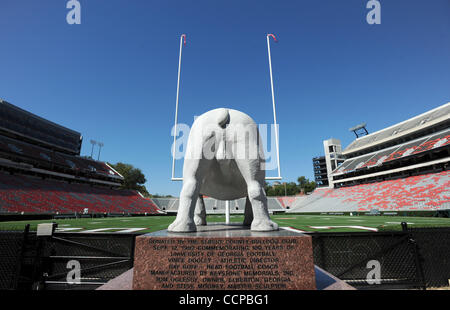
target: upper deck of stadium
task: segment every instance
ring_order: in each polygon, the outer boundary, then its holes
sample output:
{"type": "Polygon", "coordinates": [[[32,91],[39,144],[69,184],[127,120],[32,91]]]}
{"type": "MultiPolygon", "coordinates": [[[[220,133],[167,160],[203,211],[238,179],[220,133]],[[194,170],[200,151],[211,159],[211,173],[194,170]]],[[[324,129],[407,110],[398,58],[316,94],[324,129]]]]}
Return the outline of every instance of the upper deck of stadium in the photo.
{"type": "Polygon", "coordinates": [[[78,132],[60,125],[24,110],[0,98],[0,131],[21,139],[47,148],[74,155],[80,155],[82,140],[82,135],[78,132]]]}
{"type": "Polygon", "coordinates": [[[394,145],[422,136],[431,128],[441,129],[448,128],[448,123],[450,120],[450,102],[419,115],[406,120],[362,137],[358,138],[351,143],[343,150],[342,154],[348,158],[372,152],[373,150],[385,148],[394,145]]]}
{"type": "Polygon", "coordinates": [[[70,182],[74,180],[81,182],[93,183],[108,186],[119,186],[124,178],[108,164],[92,158],[79,155],[82,143],[82,135],[78,132],[31,113],[0,99],[0,169],[8,171],[54,178],[63,179],[70,182]]]}
{"type": "Polygon", "coordinates": [[[443,170],[449,161],[450,131],[450,102],[436,108],[368,135],[357,138],[348,147],[343,150],[342,155],[345,160],[332,171],[331,175],[333,187],[340,186],[346,186],[376,181],[381,181],[394,176],[404,175],[404,177],[423,171],[423,173],[443,170]]]}

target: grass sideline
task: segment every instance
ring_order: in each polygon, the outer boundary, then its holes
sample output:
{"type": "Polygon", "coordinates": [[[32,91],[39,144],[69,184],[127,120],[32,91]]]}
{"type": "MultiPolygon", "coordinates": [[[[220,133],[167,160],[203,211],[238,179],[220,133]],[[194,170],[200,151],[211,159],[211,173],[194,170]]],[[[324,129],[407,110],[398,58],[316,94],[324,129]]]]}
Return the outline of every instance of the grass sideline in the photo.
{"type": "MultiPolygon", "coordinates": [[[[407,222],[409,227],[450,227],[450,218],[418,217],[382,216],[354,216],[332,215],[301,215],[279,214],[270,217],[282,227],[290,227],[309,232],[317,231],[322,232],[355,232],[374,231],[375,229],[379,231],[392,231],[401,230],[401,222],[407,222]]],[[[80,232],[94,229],[111,228],[103,232],[113,232],[131,228],[145,228],[136,232],[139,233],[146,233],[166,229],[169,224],[173,222],[176,216],[149,216],[145,217],[126,217],[92,218],[44,220],[10,221],[0,222],[0,230],[23,230],[26,224],[30,224],[30,230],[35,231],[38,224],[55,222],[58,223],[58,229],[72,229],[71,232],[80,232]]],[[[225,215],[210,215],[206,218],[208,222],[225,222],[225,215]]],[[[231,222],[243,222],[243,216],[241,215],[231,215],[231,222]]]]}

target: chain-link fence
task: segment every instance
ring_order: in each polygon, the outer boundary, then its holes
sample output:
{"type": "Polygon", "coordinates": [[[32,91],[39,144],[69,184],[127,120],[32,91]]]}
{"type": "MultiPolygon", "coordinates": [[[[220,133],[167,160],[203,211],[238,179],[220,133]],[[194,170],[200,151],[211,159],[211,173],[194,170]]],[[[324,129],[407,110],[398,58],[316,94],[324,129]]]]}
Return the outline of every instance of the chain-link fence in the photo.
{"type": "Polygon", "coordinates": [[[405,288],[409,287],[414,288],[423,287],[424,283],[423,276],[418,259],[416,246],[407,232],[394,232],[390,233],[312,233],[313,242],[314,260],[315,264],[351,285],[361,289],[405,288]]]}
{"type": "Polygon", "coordinates": [[[450,286],[450,227],[440,228],[412,228],[407,230],[411,235],[412,239],[416,241],[420,257],[420,262],[424,273],[425,283],[427,287],[435,287],[450,286]]]}
{"type": "Polygon", "coordinates": [[[6,231],[0,231],[0,290],[16,289],[18,284],[20,269],[20,264],[22,252],[22,248],[24,239],[24,233],[19,231],[20,232],[6,231]]]}
{"type": "Polygon", "coordinates": [[[399,232],[337,233],[312,233],[315,264],[341,279],[354,286],[361,289],[406,288],[441,287],[450,285],[450,227],[424,228],[408,228],[404,225],[404,230],[399,232]]]}

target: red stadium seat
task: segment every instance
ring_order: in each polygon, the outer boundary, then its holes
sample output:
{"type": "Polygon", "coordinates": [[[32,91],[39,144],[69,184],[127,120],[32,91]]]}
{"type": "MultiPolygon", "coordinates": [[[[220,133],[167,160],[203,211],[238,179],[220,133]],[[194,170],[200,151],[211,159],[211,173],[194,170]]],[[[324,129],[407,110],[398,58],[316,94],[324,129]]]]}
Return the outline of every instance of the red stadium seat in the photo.
{"type": "Polygon", "coordinates": [[[129,190],[118,190],[93,187],[89,185],[79,184],[71,184],[64,182],[43,179],[24,176],[11,175],[0,173],[0,212],[52,213],[64,213],[83,212],[84,208],[88,208],[90,213],[102,213],[106,212],[113,213],[144,213],[155,214],[159,213],[158,207],[150,200],[142,198],[137,192],[129,190]]]}
{"type": "Polygon", "coordinates": [[[445,171],[438,173],[432,173],[393,180],[389,180],[385,181],[326,190],[317,190],[311,195],[308,212],[313,212],[314,206],[320,207],[327,206],[330,210],[342,208],[347,210],[362,211],[375,208],[385,210],[433,210],[450,208],[450,171],[445,171]]]}

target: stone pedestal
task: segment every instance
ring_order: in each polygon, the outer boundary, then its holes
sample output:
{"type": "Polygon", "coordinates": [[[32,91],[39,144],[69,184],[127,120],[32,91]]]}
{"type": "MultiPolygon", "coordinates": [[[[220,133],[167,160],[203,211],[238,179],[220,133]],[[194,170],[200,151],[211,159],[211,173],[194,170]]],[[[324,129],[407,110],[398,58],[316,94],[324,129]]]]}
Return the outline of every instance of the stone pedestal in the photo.
{"type": "Polygon", "coordinates": [[[285,230],[281,230],[273,232],[253,232],[240,224],[229,225],[219,224],[211,224],[198,227],[198,231],[194,233],[170,233],[165,230],[140,236],[136,238],[133,280],[133,289],[154,290],[211,290],[215,289],[224,290],[238,289],[243,290],[291,290],[316,289],[316,282],[312,248],[312,241],[310,236],[285,230]]]}

